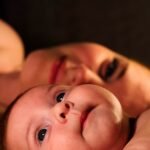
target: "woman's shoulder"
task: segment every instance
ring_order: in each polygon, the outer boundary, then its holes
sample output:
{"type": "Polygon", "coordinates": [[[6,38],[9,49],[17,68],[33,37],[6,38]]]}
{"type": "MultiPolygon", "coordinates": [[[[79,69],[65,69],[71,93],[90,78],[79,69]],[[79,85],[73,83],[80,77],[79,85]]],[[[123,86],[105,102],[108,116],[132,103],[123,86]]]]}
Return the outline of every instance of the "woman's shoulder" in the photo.
{"type": "Polygon", "coordinates": [[[23,61],[24,57],[24,46],[21,38],[17,32],[7,23],[4,20],[0,19],[0,72],[8,72],[13,71],[19,68],[23,61]]]}

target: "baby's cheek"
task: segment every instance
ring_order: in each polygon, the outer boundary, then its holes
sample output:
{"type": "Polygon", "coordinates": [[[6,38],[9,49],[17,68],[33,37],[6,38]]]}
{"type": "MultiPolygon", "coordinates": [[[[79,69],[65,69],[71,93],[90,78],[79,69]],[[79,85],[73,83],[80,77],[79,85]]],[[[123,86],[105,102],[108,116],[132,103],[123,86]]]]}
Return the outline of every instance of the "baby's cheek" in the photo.
{"type": "Polygon", "coordinates": [[[118,136],[120,133],[121,128],[121,124],[116,121],[117,119],[115,115],[110,111],[106,108],[107,109],[101,107],[100,109],[100,107],[90,116],[89,117],[89,121],[87,121],[83,134],[84,137],[87,142],[88,143],[89,143],[91,147],[95,148],[108,149],[118,140],[118,136]]]}
{"type": "Polygon", "coordinates": [[[60,131],[59,134],[55,135],[52,137],[52,141],[50,143],[51,147],[50,145],[51,149],[56,150],[60,150],[58,149],[65,150],[75,150],[79,149],[79,144],[80,146],[80,150],[90,150],[87,143],[84,140],[81,136],[81,135],[76,134],[72,133],[64,132],[60,131]]]}

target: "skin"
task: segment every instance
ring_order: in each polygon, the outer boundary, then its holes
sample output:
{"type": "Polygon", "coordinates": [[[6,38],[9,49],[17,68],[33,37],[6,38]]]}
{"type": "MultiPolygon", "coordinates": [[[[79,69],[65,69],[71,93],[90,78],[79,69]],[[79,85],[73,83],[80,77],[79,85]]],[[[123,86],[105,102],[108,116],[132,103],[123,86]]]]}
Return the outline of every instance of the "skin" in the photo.
{"type": "Polygon", "coordinates": [[[128,123],[127,119],[123,113],[121,106],[119,102],[114,95],[107,90],[97,85],[85,84],[86,85],[72,86],[74,87],[57,85],[53,86],[51,85],[47,85],[39,86],[34,88],[29,91],[19,99],[13,108],[9,116],[8,121],[6,136],[6,141],[7,149],[12,150],[20,150],[18,149],[27,150],[59,150],[57,149],[66,150],[74,150],[79,149],[80,144],[80,150],[121,150],[125,144],[127,140],[128,134],[128,123]],[[41,141],[38,135],[41,135],[41,131],[46,128],[46,131],[41,141]]]}
{"type": "MultiPolygon", "coordinates": [[[[53,63],[52,59],[53,60],[58,57],[54,54],[64,55],[65,54],[69,60],[72,60],[71,63],[68,62],[64,72],[66,73],[60,75],[58,82],[70,84],[93,83],[99,84],[111,90],[119,99],[124,109],[128,114],[132,116],[136,116],[149,107],[149,99],[150,95],[149,91],[150,85],[150,79],[149,81],[150,74],[149,69],[133,61],[119,55],[115,53],[111,50],[107,48],[97,44],[91,43],[81,43],[64,45],[57,47],[44,50],[46,51],[41,50],[31,53],[27,59],[28,64],[23,59],[24,47],[20,37],[8,24],[1,20],[0,21],[0,57],[1,55],[0,64],[0,105],[6,108],[17,95],[29,87],[41,83],[56,83],[49,80],[50,72],[54,73],[53,69],[49,71],[53,63]],[[102,70],[103,74],[105,73],[106,63],[119,56],[121,59],[121,65],[118,66],[125,66],[123,62],[127,62],[127,66],[125,73],[121,78],[117,78],[116,73],[107,81],[102,78],[99,73],[101,69],[97,69],[101,66],[104,66],[102,70]],[[53,50],[57,51],[56,54],[53,50]],[[9,45],[7,44],[9,40],[9,45]],[[49,65],[49,67],[44,67],[49,65]],[[25,75],[22,74],[25,72],[25,75]],[[61,79],[64,78],[64,81],[61,79]]],[[[125,150],[129,150],[141,148],[145,148],[145,144],[149,150],[149,116],[150,112],[148,110],[148,113],[144,113],[142,121],[138,121],[140,125],[137,131],[138,134],[133,138],[125,148],[125,150]]],[[[125,67],[118,67],[121,68],[125,67]]]]}
{"type": "MultiPolygon", "coordinates": [[[[14,79],[14,75],[16,71],[17,72],[22,69],[22,65],[24,61],[24,46],[21,38],[17,32],[7,23],[4,20],[0,19],[0,83],[2,83],[0,97],[0,112],[4,111],[4,109],[6,106],[7,100],[11,97],[13,98],[14,93],[13,95],[11,92],[6,94],[7,90],[2,88],[4,85],[5,87],[7,83],[5,81],[6,79],[8,83],[14,79]],[[2,96],[1,98],[1,94],[4,90],[4,94],[8,95],[12,95],[5,98],[5,95],[3,98],[3,93],[2,96]]],[[[9,88],[11,88],[10,86],[9,88]]],[[[13,87],[14,89],[14,86],[13,87]]]]}
{"type": "Polygon", "coordinates": [[[21,65],[22,66],[24,54],[24,48],[23,43],[18,33],[8,24],[4,21],[5,20],[0,19],[0,73],[8,73],[13,71],[20,70],[21,65]]]}
{"type": "Polygon", "coordinates": [[[4,74],[0,79],[1,80],[0,91],[1,98],[5,100],[4,105],[6,106],[21,92],[33,86],[40,84],[55,83],[71,85],[79,85],[84,83],[88,83],[97,84],[102,86],[108,89],[116,95],[120,101],[122,105],[124,110],[128,115],[133,116],[137,116],[142,112],[148,108],[150,104],[150,91],[149,93],[150,85],[150,73],[149,69],[134,61],[120,55],[107,48],[95,43],[76,43],[72,44],[64,45],[46,49],[42,49],[31,53],[26,59],[22,67],[21,71],[11,73],[6,75],[4,74]],[[117,59],[118,65],[112,74],[106,79],[105,75],[108,68],[117,59]],[[9,87],[5,85],[9,85],[9,87]]]}

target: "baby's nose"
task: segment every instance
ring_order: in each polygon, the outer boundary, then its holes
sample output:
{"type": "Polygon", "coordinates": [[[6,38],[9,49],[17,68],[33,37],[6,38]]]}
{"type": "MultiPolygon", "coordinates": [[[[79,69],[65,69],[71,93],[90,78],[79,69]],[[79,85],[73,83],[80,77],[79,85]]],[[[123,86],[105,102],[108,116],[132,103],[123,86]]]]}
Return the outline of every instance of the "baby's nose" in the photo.
{"type": "Polygon", "coordinates": [[[72,109],[74,105],[72,102],[68,101],[64,101],[62,102],[61,102],[57,104],[56,103],[55,110],[55,114],[56,118],[60,123],[64,123],[67,119],[67,115],[71,108],[72,109]]]}

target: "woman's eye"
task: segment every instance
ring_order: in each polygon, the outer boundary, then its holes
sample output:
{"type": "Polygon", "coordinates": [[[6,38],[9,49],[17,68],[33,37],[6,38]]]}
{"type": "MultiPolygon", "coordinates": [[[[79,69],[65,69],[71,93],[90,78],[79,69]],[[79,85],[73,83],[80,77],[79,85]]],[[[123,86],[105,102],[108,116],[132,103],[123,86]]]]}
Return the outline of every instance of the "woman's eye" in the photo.
{"type": "Polygon", "coordinates": [[[38,133],[38,140],[39,142],[43,142],[44,139],[47,132],[47,129],[41,129],[38,133]]]}
{"type": "Polygon", "coordinates": [[[65,92],[63,92],[59,93],[56,97],[56,99],[57,103],[58,103],[62,102],[65,94],[65,92]]]}
{"type": "Polygon", "coordinates": [[[111,61],[107,61],[107,60],[103,63],[99,69],[99,72],[98,73],[103,80],[107,82],[112,82],[121,78],[125,73],[128,65],[127,61],[123,60],[124,59],[115,58],[111,61]]]}
{"type": "Polygon", "coordinates": [[[112,59],[114,60],[108,65],[106,70],[105,75],[106,80],[110,78],[115,72],[117,69],[119,65],[119,61],[115,58],[116,59],[112,59]]]}
{"type": "MultiPolygon", "coordinates": [[[[113,60],[109,62],[110,61],[105,61],[101,66],[98,73],[103,80],[105,81],[109,81],[113,80],[113,77],[117,71],[116,71],[119,67],[119,62],[117,58],[114,58],[113,60]]],[[[118,73],[116,76],[117,79],[118,75],[118,73]]]]}

